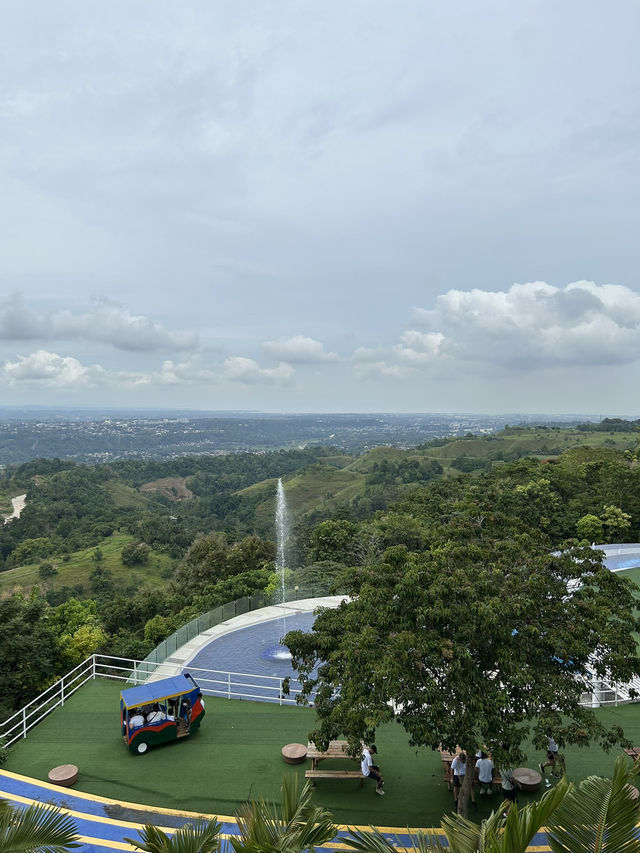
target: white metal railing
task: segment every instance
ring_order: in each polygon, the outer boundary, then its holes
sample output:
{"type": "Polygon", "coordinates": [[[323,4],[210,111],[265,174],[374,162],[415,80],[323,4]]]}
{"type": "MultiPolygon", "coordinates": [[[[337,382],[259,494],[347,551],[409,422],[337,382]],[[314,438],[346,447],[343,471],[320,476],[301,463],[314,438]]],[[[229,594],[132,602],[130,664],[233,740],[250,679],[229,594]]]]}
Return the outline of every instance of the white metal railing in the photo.
{"type": "MultiPolygon", "coordinates": [[[[296,704],[296,697],[301,691],[301,684],[294,678],[290,679],[289,695],[283,693],[283,683],[285,679],[281,677],[216,670],[188,666],[183,669],[188,670],[195,678],[203,694],[231,699],[234,698],[276,702],[281,705],[288,704],[296,704]]],[[[104,655],[95,655],[95,676],[125,681],[135,685],[166,676],[174,675],[176,671],[175,664],[163,663],[156,663],[152,661],[137,661],[104,655]]]]}
{"type": "Polygon", "coordinates": [[[27,736],[28,731],[36,725],[56,708],[63,705],[67,699],[89,680],[95,677],[95,655],[84,661],[49,687],[33,700],[9,718],[0,724],[0,738],[8,747],[18,740],[27,736]]]}
{"type": "MultiPolygon", "coordinates": [[[[27,736],[28,732],[56,708],[64,705],[68,698],[91,679],[100,678],[110,679],[136,685],[156,678],[176,674],[175,665],[98,654],[94,654],[53,684],[33,700],[0,724],[0,739],[7,747],[27,736]]],[[[286,696],[283,691],[284,679],[280,677],[187,667],[188,671],[193,675],[205,695],[234,699],[274,702],[280,705],[294,705],[301,690],[300,682],[292,677],[289,682],[289,692],[286,696]]],[[[629,684],[619,685],[600,680],[586,683],[580,702],[583,706],[596,707],[624,704],[639,700],[629,692],[634,689],[640,695],[640,678],[636,677],[629,684]]]]}
{"type": "Polygon", "coordinates": [[[626,684],[618,684],[594,677],[592,682],[581,696],[580,704],[589,707],[614,706],[639,701],[640,697],[640,677],[635,676],[626,684]],[[631,695],[634,690],[636,695],[631,695]]]}
{"type": "MultiPolygon", "coordinates": [[[[66,700],[89,680],[97,678],[110,679],[136,685],[154,679],[175,674],[175,665],[103,655],[94,654],[53,684],[37,697],[6,720],[0,724],[0,739],[7,747],[22,738],[26,738],[29,731],[55,709],[64,705],[66,700]]],[[[301,686],[297,680],[291,678],[289,694],[285,695],[283,689],[284,678],[277,677],[188,667],[188,671],[193,675],[205,695],[234,699],[274,702],[280,705],[295,705],[301,686]]]]}

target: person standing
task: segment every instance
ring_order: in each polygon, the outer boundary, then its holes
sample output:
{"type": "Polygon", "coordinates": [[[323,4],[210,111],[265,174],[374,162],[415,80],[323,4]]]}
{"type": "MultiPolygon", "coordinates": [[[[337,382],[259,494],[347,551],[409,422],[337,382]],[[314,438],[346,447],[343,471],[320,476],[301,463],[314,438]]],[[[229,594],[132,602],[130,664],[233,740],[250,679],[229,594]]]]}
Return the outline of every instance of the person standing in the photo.
{"type": "Polygon", "coordinates": [[[478,772],[479,790],[480,794],[492,795],[492,791],[494,766],[493,762],[484,752],[480,752],[479,758],[476,764],[476,768],[478,772]]]}
{"type": "Polygon", "coordinates": [[[505,818],[512,804],[517,801],[517,790],[514,778],[513,777],[513,772],[511,768],[500,768],[501,784],[503,799],[508,802],[503,811],[503,815],[505,818]]]}
{"type": "Polygon", "coordinates": [[[372,744],[363,748],[361,764],[361,768],[362,776],[366,778],[373,778],[376,782],[376,793],[380,795],[384,795],[384,781],[378,765],[373,763],[372,754],[377,754],[377,748],[375,744],[372,744]]]}
{"type": "MultiPolygon", "coordinates": [[[[453,785],[454,801],[457,805],[460,790],[466,774],[467,764],[466,752],[461,752],[454,757],[451,765],[451,769],[453,776],[453,785]]],[[[475,798],[475,792],[472,779],[471,790],[471,800],[474,808],[478,808],[475,798]]]]}
{"type": "Polygon", "coordinates": [[[545,782],[545,787],[551,787],[551,782],[545,775],[545,769],[550,766],[552,774],[555,768],[558,751],[558,746],[554,739],[550,736],[547,736],[547,761],[539,765],[540,772],[545,782]]]}

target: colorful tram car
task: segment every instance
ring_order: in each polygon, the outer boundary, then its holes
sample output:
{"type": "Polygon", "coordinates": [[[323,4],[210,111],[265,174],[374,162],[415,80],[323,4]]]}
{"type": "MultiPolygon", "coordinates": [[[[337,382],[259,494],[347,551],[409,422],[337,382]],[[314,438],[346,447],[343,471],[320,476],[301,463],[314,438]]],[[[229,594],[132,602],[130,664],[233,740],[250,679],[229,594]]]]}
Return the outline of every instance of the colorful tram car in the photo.
{"type": "Polygon", "coordinates": [[[125,743],[131,752],[144,755],[151,746],[179,739],[193,734],[199,727],[205,713],[202,695],[196,682],[187,672],[182,675],[166,678],[121,691],[120,696],[121,722],[121,732],[125,743]]]}

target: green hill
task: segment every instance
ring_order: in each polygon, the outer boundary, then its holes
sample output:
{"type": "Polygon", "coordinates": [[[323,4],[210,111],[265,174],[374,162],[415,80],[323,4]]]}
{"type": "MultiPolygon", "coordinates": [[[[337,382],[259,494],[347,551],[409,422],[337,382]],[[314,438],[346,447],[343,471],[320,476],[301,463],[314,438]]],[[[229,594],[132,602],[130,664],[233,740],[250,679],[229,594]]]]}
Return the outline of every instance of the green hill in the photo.
{"type": "Polygon", "coordinates": [[[17,590],[28,591],[33,585],[38,585],[47,590],[61,590],[64,586],[76,589],[81,597],[85,597],[91,593],[91,585],[90,576],[98,566],[110,573],[116,586],[121,589],[134,585],[136,589],[149,588],[158,588],[165,584],[167,576],[172,574],[175,562],[165,553],[152,552],[148,564],[131,567],[124,566],[121,559],[122,547],[136,540],[130,534],[114,533],[102,541],[98,547],[87,548],[62,557],[54,557],[46,561],[54,567],[57,573],[42,578],[40,571],[41,563],[32,563],[0,572],[0,596],[9,592],[17,590]],[[95,561],[96,550],[102,554],[101,561],[95,561]]]}
{"type": "Polygon", "coordinates": [[[90,595],[90,576],[97,564],[93,556],[97,547],[104,553],[100,565],[110,572],[119,586],[155,587],[162,584],[198,534],[225,530],[233,542],[254,533],[272,539],[277,477],[283,477],[290,511],[295,520],[331,518],[338,509],[363,519],[438,477],[457,477],[466,472],[477,475],[525,457],[552,459],[560,457],[568,464],[613,458],[618,451],[638,448],[637,432],[594,429],[538,427],[508,427],[499,433],[439,439],[414,448],[377,447],[356,458],[327,448],[222,457],[186,457],[172,461],[128,462],[85,467],[53,460],[36,460],[0,476],[0,506],[10,510],[10,496],[27,491],[27,506],[21,518],[0,527],[0,545],[4,568],[0,573],[0,593],[42,582],[40,563],[44,560],[53,564],[58,572],[45,579],[47,589],[78,588],[90,595]],[[123,546],[135,541],[144,541],[152,548],[149,564],[126,570],[119,557],[123,546]],[[41,551],[29,551],[32,541],[41,551]]]}

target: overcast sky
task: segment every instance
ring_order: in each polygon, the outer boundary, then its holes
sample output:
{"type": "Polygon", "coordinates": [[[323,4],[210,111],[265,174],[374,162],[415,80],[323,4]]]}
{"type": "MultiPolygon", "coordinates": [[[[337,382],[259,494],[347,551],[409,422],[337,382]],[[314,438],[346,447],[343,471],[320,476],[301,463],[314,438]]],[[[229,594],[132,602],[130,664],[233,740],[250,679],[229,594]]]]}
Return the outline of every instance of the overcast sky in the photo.
{"type": "Polygon", "coordinates": [[[3,4],[0,63],[0,403],[283,411],[562,412],[636,415],[640,350],[640,156],[640,4],[635,0],[483,0],[244,1],[24,0],[3,4]]]}

